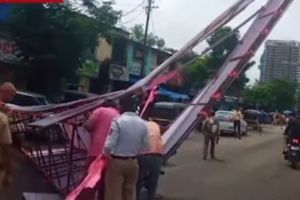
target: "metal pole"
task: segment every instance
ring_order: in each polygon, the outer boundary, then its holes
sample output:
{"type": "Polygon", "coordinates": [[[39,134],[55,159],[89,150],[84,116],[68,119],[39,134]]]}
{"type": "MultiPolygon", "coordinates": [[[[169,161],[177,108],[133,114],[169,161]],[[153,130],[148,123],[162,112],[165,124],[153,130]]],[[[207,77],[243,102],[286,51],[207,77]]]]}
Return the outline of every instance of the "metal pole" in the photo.
{"type": "Polygon", "coordinates": [[[144,37],[143,50],[143,54],[141,70],[141,77],[144,77],[145,75],[145,66],[146,62],[147,46],[148,32],[149,26],[150,16],[152,8],[152,0],[148,0],[148,7],[146,9],[147,14],[146,25],[144,37]]]}

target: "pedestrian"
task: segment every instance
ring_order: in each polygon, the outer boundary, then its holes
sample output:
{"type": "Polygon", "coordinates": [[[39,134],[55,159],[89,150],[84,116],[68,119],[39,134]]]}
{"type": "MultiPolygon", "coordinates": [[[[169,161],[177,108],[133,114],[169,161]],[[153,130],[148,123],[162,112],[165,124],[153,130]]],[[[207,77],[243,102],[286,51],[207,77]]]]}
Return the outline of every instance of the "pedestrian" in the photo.
{"type": "Polygon", "coordinates": [[[162,142],[160,126],[150,118],[147,123],[148,131],[148,135],[150,147],[149,151],[144,152],[138,157],[139,171],[139,177],[137,185],[137,199],[142,200],[142,190],[144,186],[147,190],[147,199],[143,200],[155,200],[156,191],[161,170],[163,163],[163,144],[162,142]]]}
{"type": "Polygon", "coordinates": [[[198,113],[197,117],[197,121],[196,130],[198,133],[201,133],[204,120],[209,116],[205,113],[203,111],[202,113],[198,113]]]}
{"type": "Polygon", "coordinates": [[[202,131],[204,135],[204,142],[203,159],[206,160],[207,158],[209,146],[210,146],[210,155],[212,159],[215,159],[215,145],[218,144],[220,135],[220,128],[218,120],[215,117],[215,113],[213,112],[211,112],[208,117],[204,120],[202,127],[202,131]]]}
{"type": "Polygon", "coordinates": [[[237,138],[240,139],[241,139],[241,121],[243,117],[242,114],[241,109],[236,109],[235,111],[234,109],[233,116],[234,129],[234,133],[235,133],[237,138]]]}
{"type": "MultiPolygon", "coordinates": [[[[112,121],[120,115],[118,110],[117,103],[111,100],[106,100],[102,105],[102,106],[94,110],[87,121],[84,126],[86,130],[90,133],[90,144],[88,152],[88,156],[89,156],[88,160],[87,167],[99,156],[102,154],[106,138],[109,135],[112,121]]],[[[89,194],[94,197],[98,189],[98,199],[103,200],[104,196],[105,179],[102,178],[100,182],[98,183],[96,188],[89,194]]],[[[105,170],[102,171],[102,177],[106,177],[105,176],[105,170]]]]}
{"type": "Polygon", "coordinates": [[[0,87],[0,193],[7,189],[10,185],[12,181],[12,175],[11,152],[10,154],[12,143],[12,137],[9,125],[9,122],[8,117],[6,113],[5,103],[9,102],[12,100],[16,93],[16,89],[14,85],[12,83],[6,82],[7,83],[3,83],[0,87]]]}
{"type": "Polygon", "coordinates": [[[149,149],[148,133],[147,126],[144,120],[139,117],[134,111],[134,103],[131,98],[125,98],[120,98],[120,104],[123,114],[112,122],[111,133],[107,139],[105,144],[104,151],[105,155],[109,157],[109,158],[105,180],[105,200],[136,200],[136,186],[138,178],[138,164],[137,157],[141,152],[148,151],[149,149]]]}

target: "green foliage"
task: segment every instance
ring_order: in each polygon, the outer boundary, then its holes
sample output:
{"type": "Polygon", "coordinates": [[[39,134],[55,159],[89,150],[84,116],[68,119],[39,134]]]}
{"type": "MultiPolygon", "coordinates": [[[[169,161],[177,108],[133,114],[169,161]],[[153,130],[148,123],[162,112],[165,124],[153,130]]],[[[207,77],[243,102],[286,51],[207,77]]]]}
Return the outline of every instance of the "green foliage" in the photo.
{"type": "MultiPolygon", "coordinates": [[[[216,58],[220,58],[221,60],[229,54],[235,47],[238,43],[238,38],[237,34],[234,34],[228,38],[227,39],[217,46],[213,48],[212,52],[212,56],[216,58]]],[[[229,34],[233,31],[230,27],[224,27],[211,36],[207,41],[210,46],[214,44],[225,36],[229,34]]]]}
{"type": "Polygon", "coordinates": [[[142,24],[137,24],[131,28],[132,38],[134,40],[139,42],[143,42],[144,38],[144,29],[142,24]]]}
{"type": "MultiPolygon", "coordinates": [[[[131,34],[132,39],[138,42],[142,43],[144,42],[144,38],[145,32],[144,28],[142,24],[135,24],[131,29],[131,34]]],[[[152,33],[149,33],[147,39],[147,45],[151,47],[156,47],[160,49],[163,49],[165,47],[165,43],[164,39],[160,38],[152,33]]]]}
{"type": "Polygon", "coordinates": [[[11,19],[8,25],[9,29],[22,52],[25,59],[31,65],[37,65],[41,67],[52,65],[53,69],[59,69],[56,74],[60,77],[72,78],[76,74],[77,66],[81,66],[82,54],[86,49],[93,51],[97,43],[97,38],[99,34],[107,36],[111,29],[118,20],[121,12],[114,11],[112,7],[112,2],[108,1],[100,4],[94,1],[82,1],[83,5],[78,9],[74,9],[69,3],[61,4],[20,4],[16,5],[11,19]]]}
{"type": "Polygon", "coordinates": [[[94,77],[95,79],[98,75],[99,73],[99,67],[100,67],[98,63],[91,60],[86,60],[80,65],[82,66],[78,67],[78,73],[83,76],[94,77]]]}
{"type": "Polygon", "coordinates": [[[296,94],[297,84],[292,82],[281,80],[274,80],[274,81],[258,85],[246,90],[245,93],[245,102],[248,103],[255,104],[259,104],[261,105],[268,110],[272,111],[277,109],[281,111],[288,109],[292,109],[295,105],[296,101],[296,94]]]}
{"type": "MultiPolygon", "coordinates": [[[[237,34],[233,34],[229,37],[220,44],[212,49],[210,53],[203,57],[199,58],[194,62],[185,68],[184,70],[186,78],[186,87],[195,88],[203,87],[206,81],[211,77],[217,72],[224,62],[226,58],[233,50],[239,42],[237,34]]],[[[232,32],[232,29],[229,27],[224,27],[211,36],[206,42],[211,46],[215,44],[215,43],[232,32]]],[[[229,91],[229,93],[235,94],[245,87],[246,84],[249,80],[243,72],[239,79],[234,82],[229,91]]],[[[256,63],[252,62],[247,65],[246,70],[256,63]]]]}

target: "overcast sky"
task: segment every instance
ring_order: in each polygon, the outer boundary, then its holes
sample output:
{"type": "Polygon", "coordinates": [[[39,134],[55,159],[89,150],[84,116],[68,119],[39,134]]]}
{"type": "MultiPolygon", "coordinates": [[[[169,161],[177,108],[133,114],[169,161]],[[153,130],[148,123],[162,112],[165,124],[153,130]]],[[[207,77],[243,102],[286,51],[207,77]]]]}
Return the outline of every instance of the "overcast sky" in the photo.
{"type": "MultiPolygon", "coordinates": [[[[178,49],[180,48],[195,35],[226,9],[238,0],[154,0],[155,4],[158,8],[153,10],[150,25],[150,31],[159,36],[165,39],[167,47],[178,49]]],[[[300,17],[300,0],[294,0],[294,2],[288,11],[283,17],[269,37],[269,39],[292,40],[300,40],[300,27],[299,23],[300,17]]],[[[140,7],[122,18],[121,25],[130,28],[135,24],[144,23],[146,18],[144,8],[146,4],[147,0],[115,0],[116,2],[115,8],[123,11],[123,13],[127,13],[143,3],[143,7],[140,7]]],[[[233,27],[239,24],[240,22],[267,2],[267,0],[256,0],[253,4],[248,7],[246,11],[241,14],[228,25],[233,27]]],[[[263,49],[262,47],[257,53],[255,58],[257,62],[256,66],[249,70],[247,73],[252,82],[259,78],[259,71],[257,66],[263,49]]],[[[246,27],[241,31],[243,32],[248,27],[246,27]]]]}

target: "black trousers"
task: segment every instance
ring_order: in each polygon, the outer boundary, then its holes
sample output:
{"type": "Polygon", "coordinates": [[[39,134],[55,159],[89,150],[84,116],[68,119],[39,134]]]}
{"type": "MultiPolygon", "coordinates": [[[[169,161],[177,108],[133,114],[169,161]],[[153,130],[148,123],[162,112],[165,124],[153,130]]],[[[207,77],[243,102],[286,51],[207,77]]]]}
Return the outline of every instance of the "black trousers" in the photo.
{"type": "Polygon", "coordinates": [[[139,171],[139,176],[137,184],[137,190],[136,188],[137,194],[137,200],[155,200],[155,197],[159,178],[161,170],[161,168],[163,164],[163,159],[161,155],[155,154],[150,154],[148,155],[143,155],[138,157],[139,171]],[[143,187],[147,189],[147,198],[145,199],[141,199],[143,198],[142,191],[143,187]]]}
{"type": "Polygon", "coordinates": [[[241,121],[239,120],[234,120],[234,132],[238,138],[241,138],[241,121]]]}

